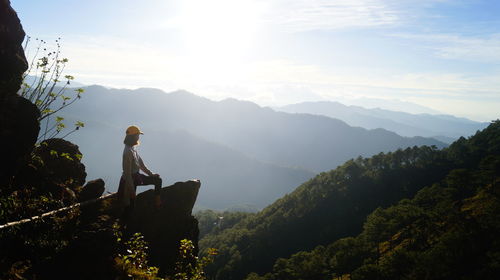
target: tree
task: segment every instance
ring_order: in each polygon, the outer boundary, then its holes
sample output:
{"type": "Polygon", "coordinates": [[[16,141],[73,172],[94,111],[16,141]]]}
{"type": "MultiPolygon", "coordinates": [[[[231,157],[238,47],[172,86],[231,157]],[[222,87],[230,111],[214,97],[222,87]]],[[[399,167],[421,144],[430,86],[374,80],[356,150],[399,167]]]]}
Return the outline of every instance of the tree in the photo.
{"type": "MultiPolygon", "coordinates": [[[[43,40],[36,38],[38,44],[35,49],[33,55],[29,60],[30,62],[28,70],[23,74],[23,82],[19,94],[23,97],[29,100],[39,108],[41,114],[38,120],[40,122],[41,128],[37,141],[38,143],[46,139],[54,137],[63,131],[66,127],[63,117],[56,115],[58,112],[76,102],[84,91],[82,88],[73,89],[73,94],[68,94],[69,86],[74,77],[70,75],[62,75],[69,59],[60,57],[61,50],[60,39],[55,40],[56,46],[55,51],[50,51],[47,46],[47,42],[43,40]]],[[[73,129],[60,138],[63,138],[85,126],[82,121],[75,121],[73,129]]],[[[28,45],[31,39],[28,35],[24,48],[25,51],[28,55],[28,45]]]]}

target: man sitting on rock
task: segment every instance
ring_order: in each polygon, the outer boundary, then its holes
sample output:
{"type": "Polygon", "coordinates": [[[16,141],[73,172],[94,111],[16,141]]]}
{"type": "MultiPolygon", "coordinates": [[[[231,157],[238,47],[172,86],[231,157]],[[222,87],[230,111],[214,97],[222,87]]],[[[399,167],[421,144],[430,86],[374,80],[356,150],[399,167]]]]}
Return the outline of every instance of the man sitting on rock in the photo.
{"type": "Polygon", "coordinates": [[[160,208],[161,203],[160,192],[162,180],[159,174],[155,174],[148,169],[139,155],[137,151],[137,146],[140,144],[139,139],[139,135],[144,133],[140,130],[138,126],[132,125],[127,128],[124,141],[125,147],[124,147],[122,164],[123,168],[123,173],[121,177],[118,192],[118,197],[125,209],[124,218],[129,219],[135,205],[136,189],[138,185],[155,185],[155,205],[157,209],[160,208]],[[141,169],[146,175],[139,173],[141,169]]]}

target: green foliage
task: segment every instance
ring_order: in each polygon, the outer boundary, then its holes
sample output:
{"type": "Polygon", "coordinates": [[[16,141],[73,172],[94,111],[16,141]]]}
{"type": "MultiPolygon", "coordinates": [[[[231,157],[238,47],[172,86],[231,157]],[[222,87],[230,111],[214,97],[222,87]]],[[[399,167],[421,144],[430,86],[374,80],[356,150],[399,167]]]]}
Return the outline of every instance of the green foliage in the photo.
{"type": "MultiPolygon", "coordinates": [[[[35,39],[38,43],[31,58],[28,70],[23,75],[23,82],[19,94],[23,97],[29,100],[37,106],[41,113],[38,120],[41,124],[41,130],[38,137],[38,142],[54,137],[62,132],[66,127],[63,117],[54,115],[63,109],[69,106],[81,98],[84,91],[82,88],[74,89],[72,93],[68,94],[68,89],[74,77],[70,75],[63,75],[64,69],[68,62],[68,58],[60,58],[60,38],[55,40],[56,48],[54,51],[47,51],[47,41],[35,39]],[[64,83],[60,83],[62,78],[65,79],[64,83]],[[33,77],[33,80],[28,79],[33,77]]],[[[73,129],[59,138],[63,138],[85,126],[82,122],[78,121],[74,125],[73,129]]],[[[27,53],[27,47],[31,39],[28,35],[24,48],[27,53]]]]}
{"type": "MultiPolygon", "coordinates": [[[[124,240],[121,228],[116,222],[113,226],[114,235],[121,248],[121,252],[115,258],[115,267],[118,274],[116,279],[132,279],[155,280],[160,280],[164,279],[159,276],[159,269],[153,266],[149,266],[148,261],[148,245],[141,233],[135,233],[128,239],[124,240]]],[[[203,280],[207,279],[204,270],[206,266],[212,262],[214,257],[218,254],[216,249],[210,248],[207,253],[207,256],[200,258],[194,255],[194,243],[190,240],[185,239],[180,240],[179,255],[175,269],[175,273],[171,278],[167,277],[166,280],[203,280]]]]}
{"type": "Polygon", "coordinates": [[[208,264],[212,263],[213,259],[218,253],[216,249],[210,248],[207,252],[207,256],[199,258],[193,254],[194,250],[194,243],[190,240],[184,239],[180,241],[179,256],[179,260],[176,265],[174,280],[203,280],[207,279],[205,275],[204,269],[208,264]]]}
{"type": "MultiPolygon", "coordinates": [[[[54,150],[50,150],[50,156],[57,158],[63,158],[70,161],[74,161],[75,160],[80,161],[83,157],[83,155],[79,153],[72,154],[65,152],[58,153],[58,151],[54,150]]],[[[41,162],[42,166],[44,164],[42,160],[41,162]]],[[[35,156],[34,154],[33,156],[35,156]]]]}
{"type": "Polygon", "coordinates": [[[137,279],[150,280],[161,279],[158,275],[159,270],[157,267],[149,266],[147,257],[148,257],[147,251],[148,249],[147,243],[141,233],[134,233],[129,239],[124,241],[120,227],[116,224],[114,224],[114,230],[117,241],[123,247],[122,251],[115,259],[115,267],[118,272],[117,279],[137,279]]]}

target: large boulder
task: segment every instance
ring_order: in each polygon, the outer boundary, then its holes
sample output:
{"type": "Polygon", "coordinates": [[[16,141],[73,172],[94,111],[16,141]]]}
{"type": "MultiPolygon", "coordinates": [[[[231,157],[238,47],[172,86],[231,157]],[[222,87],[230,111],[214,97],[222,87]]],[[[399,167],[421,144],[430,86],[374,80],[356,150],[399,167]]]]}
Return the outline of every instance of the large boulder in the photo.
{"type": "Polygon", "coordinates": [[[17,95],[19,89],[22,82],[22,74],[27,70],[28,66],[22,46],[22,44],[25,34],[15,11],[11,8],[9,0],[0,0],[0,146],[2,146],[2,160],[7,163],[0,170],[0,185],[5,186],[12,176],[16,173],[17,169],[25,163],[29,154],[32,150],[35,143],[40,129],[38,121],[40,113],[37,107],[29,101],[17,95]]]}
{"type": "Polygon", "coordinates": [[[80,162],[81,156],[78,146],[66,140],[58,138],[46,139],[37,147],[33,151],[33,156],[30,163],[21,169],[15,179],[14,184],[18,186],[30,186],[36,188],[37,191],[43,193],[51,193],[55,198],[64,199],[69,199],[71,203],[75,198],[75,194],[85,182],[86,177],[85,166],[80,162]]]}
{"type": "Polygon", "coordinates": [[[180,240],[185,239],[192,240],[195,246],[195,256],[198,252],[198,234],[199,236],[198,221],[192,216],[192,210],[196,200],[201,184],[199,180],[192,180],[184,182],[178,182],[171,186],[167,187],[161,189],[161,194],[162,206],[157,210],[154,203],[154,191],[150,190],[137,195],[135,211],[132,216],[128,230],[131,232],[141,232],[144,236],[145,240],[149,243],[151,265],[158,266],[161,274],[172,274],[175,264],[178,259],[178,255],[180,240]]]}
{"type": "Polygon", "coordinates": [[[80,192],[78,196],[78,201],[81,202],[97,198],[101,196],[104,193],[105,189],[105,182],[101,179],[98,179],[87,182],[80,192]]]}
{"type": "Polygon", "coordinates": [[[22,46],[25,35],[21,24],[16,12],[11,8],[9,0],[0,0],[0,99],[9,95],[15,95],[19,89],[22,81],[22,74],[28,69],[28,65],[22,46]]]}
{"type": "Polygon", "coordinates": [[[7,163],[0,170],[2,177],[12,176],[20,166],[24,165],[29,158],[29,154],[33,149],[35,143],[40,129],[38,120],[40,113],[37,107],[29,101],[17,95],[11,95],[0,102],[0,145],[3,147],[2,152],[2,159],[7,163]]]}

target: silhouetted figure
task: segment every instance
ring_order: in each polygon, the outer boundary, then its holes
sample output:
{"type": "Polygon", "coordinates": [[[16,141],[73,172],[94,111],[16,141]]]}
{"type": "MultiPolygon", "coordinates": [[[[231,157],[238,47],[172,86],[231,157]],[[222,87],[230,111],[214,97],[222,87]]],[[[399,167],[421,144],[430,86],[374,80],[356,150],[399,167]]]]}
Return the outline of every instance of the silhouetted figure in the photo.
{"type": "Polygon", "coordinates": [[[118,197],[124,209],[123,218],[125,222],[128,222],[134,209],[135,205],[136,189],[138,185],[155,185],[155,205],[158,209],[161,205],[160,192],[162,181],[160,175],[152,172],[147,168],[137,151],[137,147],[140,143],[139,140],[139,136],[144,133],[137,126],[133,125],[127,128],[124,141],[125,147],[124,147],[122,164],[123,168],[123,172],[120,181],[118,192],[118,197]],[[139,171],[143,171],[146,175],[140,173],[139,171]]]}

